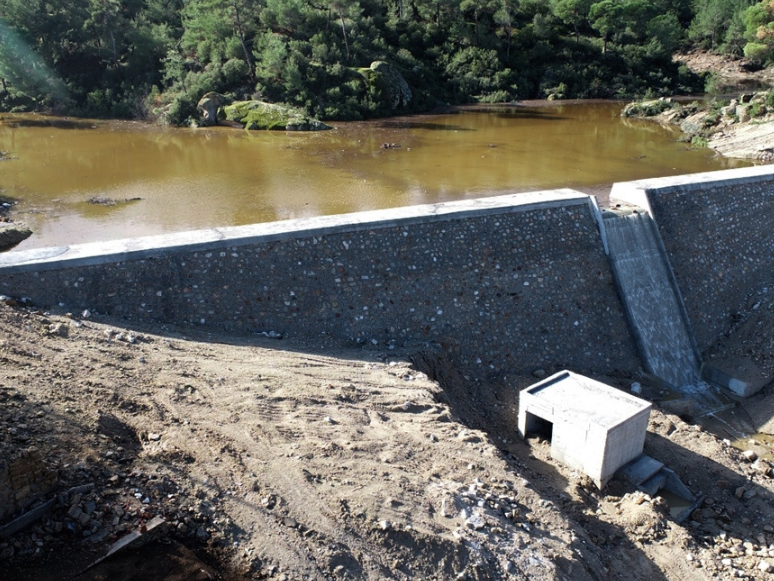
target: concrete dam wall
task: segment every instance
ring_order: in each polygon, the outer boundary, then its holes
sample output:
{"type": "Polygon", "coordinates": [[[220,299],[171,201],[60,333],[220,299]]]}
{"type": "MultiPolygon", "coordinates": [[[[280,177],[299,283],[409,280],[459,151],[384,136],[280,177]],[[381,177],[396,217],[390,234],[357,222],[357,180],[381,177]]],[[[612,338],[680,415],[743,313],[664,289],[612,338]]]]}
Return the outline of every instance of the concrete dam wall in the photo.
{"type": "MultiPolygon", "coordinates": [[[[73,313],[85,309],[133,320],[186,324],[239,333],[265,333],[318,344],[362,345],[382,349],[412,347],[428,342],[440,343],[465,370],[487,374],[551,367],[602,373],[631,372],[643,365],[627,316],[607,253],[610,248],[602,217],[594,199],[568,189],[343,215],[0,254],[0,294],[28,298],[45,307],[64,303],[73,313]]],[[[774,238],[766,227],[774,222],[774,168],[760,167],[614,185],[612,197],[644,209],[655,221],[654,236],[664,258],[664,272],[673,275],[676,302],[670,309],[682,309],[687,334],[693,331],[700,351],[731,326],[731,313],[743,303],[749,291],[770,283],[774,277],[774,238]]],[[[654,332],[654,341],[670,332],[654,332]]]]}
{"type": "Polygon", "coordinates": [[[318,345],[329,341],[387,349],[431,341],[441,343],[460,366],[486,374],[557,366],[608,373],[634,370],[640,365],[635,343],[628,330],[601,239],[595,199],[577,192],[564,190],[439,204],[57,248],[0,254],[0,294],[30,298],[38,305],[65,304],[73,313],[85,309],[138,321],[145,320],[206,326],[229,332],[277,334],[318,345]]]}
{"type": "Polygon", "coordinates": [[[745,302],[749,293],[774,283],[774,166],[765,166],[614,184],[611,194],[611,200],[635,205],[646,209],[654,219],[682,296],[699,350],[704,352],[731,324],[733,315],[745,302]]]}

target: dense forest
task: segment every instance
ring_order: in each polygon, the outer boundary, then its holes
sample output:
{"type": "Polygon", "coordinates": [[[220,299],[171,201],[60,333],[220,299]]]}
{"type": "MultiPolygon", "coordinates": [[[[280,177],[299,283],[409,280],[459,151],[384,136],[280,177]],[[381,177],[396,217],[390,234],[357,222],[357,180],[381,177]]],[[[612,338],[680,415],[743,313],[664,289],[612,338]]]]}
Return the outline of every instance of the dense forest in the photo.
{"type": "Polygon", "coordinates": [[[574,98],[650,96],[702,90],[704,81],[672,62],[673,52],[696,47],[747,57],[753,65],[765,65],[774,56],[774,0],[383,0],[47,0],[0,0],[0,111],[45,110],[88,116],[143,118],[184,124],[196,115],[196,103],[203,94],[216,90],[231,99],[254,99],[294,105],[321,119],[358,119],[392,114],[394,105],[368,73],[372,61],[386,61],[401,73],[411,89],[411,99],[400,111],[428,110],[440,104],[532,98],[574,98]]]}

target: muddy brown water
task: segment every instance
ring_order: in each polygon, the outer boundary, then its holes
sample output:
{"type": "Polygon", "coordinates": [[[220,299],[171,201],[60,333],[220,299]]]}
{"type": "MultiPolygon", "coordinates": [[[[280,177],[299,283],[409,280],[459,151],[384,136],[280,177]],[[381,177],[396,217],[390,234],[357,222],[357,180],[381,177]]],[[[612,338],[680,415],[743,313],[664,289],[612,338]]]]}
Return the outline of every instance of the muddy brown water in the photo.
{"type": "Polygon", "coordinates": [[[569,187],[605,196],[612,182],[738,167],[747,164],[723,159],[704,149],[695,149],[677,141],[678,135],[651,122],[620,119],[621,102],[590,102],[467,108],[454,113],[355,123],[336,123],[333,131],[315,133],[249,132],[233,128],[183,129],[158,127],[140,123],[8,114],[0,115],[0,149],[10,158],[0,162],[0,195],[17,201],[11,216],[27,223],[36,233],[16,248],[21,249],[128,237],[488,196],[496,194],[569,187]],[[113,205],[88,203],[94,197],[117,202],[113,205]]]}

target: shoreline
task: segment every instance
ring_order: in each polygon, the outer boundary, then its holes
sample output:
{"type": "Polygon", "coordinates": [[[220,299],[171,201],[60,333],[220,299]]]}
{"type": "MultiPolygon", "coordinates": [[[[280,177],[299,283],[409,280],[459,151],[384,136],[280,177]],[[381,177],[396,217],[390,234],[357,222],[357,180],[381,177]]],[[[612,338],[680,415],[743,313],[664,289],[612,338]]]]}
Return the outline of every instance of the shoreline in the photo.
{"type": "Polygon", "coordinates": [[[725,158],[747,160],[766,164],[774,162],[774,89],[764,92],[742,94],[730,100],[714,100],[707,102],[685,102],[670,98],[631,102],[622,110],[621,117],[637,118],[656,122],[667,127],[679,129],[682,133],[682,140],[696,146],[706,146],[725,158]]]}

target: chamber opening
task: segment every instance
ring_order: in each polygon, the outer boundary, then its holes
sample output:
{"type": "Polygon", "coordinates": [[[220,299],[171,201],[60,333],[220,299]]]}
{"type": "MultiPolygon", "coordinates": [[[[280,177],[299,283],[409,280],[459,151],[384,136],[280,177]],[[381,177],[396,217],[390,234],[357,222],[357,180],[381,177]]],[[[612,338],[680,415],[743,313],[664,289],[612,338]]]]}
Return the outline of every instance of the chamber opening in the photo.
{"type": "Polygon", "coordinates": [[[526,412],[526,418],[525,437],[528,438],[532,437],[541,439],[549,442],[552,440],[553,428],[553,422],[547,420],[529,412],[526,412]]]}

